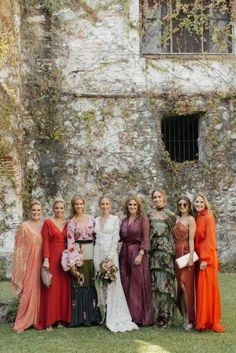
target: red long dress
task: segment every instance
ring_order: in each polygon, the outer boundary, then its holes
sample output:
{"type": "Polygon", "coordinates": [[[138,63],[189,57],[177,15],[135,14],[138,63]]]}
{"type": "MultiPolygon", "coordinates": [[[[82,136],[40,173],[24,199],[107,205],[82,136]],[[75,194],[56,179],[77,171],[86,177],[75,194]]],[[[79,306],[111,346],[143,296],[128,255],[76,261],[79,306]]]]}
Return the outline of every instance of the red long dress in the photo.
{"type": "Polygon", "coordinates": [[[197,288],[196,297],[197,301],[196,314],[196,330],[213,330],[216,332],[222,332],[226,329],[220,324],[221,316],[221,307],[218,280],[218,262],[216,244],[216,227],[213,215],[207,210],[203,210],[197,215],[196,220],[197,227],[195,237],[195,249],[199,257],[199,263],[197,269],[197,288]],[[207,261],[207,266],[206,270],[200,270],[199,266],[201,261],[207,261]]]}
{"type": "Polygon", "coordinates": [[[70,279],[66,272],[64,272],[61,266],[61,259],[62,253],[65,248],[67,236],[66,225],[61,232],[56,225],[50,219],[46,219],[42,227],[43,245],[43,257],[49,258],[50,269],[49,269],[52,274],[52,284],[48,289],[42,284],[41,296],[40,311],[38,329],[43,329],[56,323],[70,323],[71,319],[71,296],[70,279]]]}
{"type": "MultiPolygon", "coordinates": [[[[180,312],[183,315],[181,303],[182,296],[185,295],[186,297],[186,308],[188,319],[188,323],[195,324],[195,308],[194,285],[194,264],[193,266],[180,269],[176,265],[175,267],[177,282],[177,305],[180,312]]],[[[178,258],[190,252],[189,245],[189,232],[188,228],[182,223],[179,220],[175,225],[172,230],[172,234],[174,238],[175,242],[175,258],[178,258]]]]}

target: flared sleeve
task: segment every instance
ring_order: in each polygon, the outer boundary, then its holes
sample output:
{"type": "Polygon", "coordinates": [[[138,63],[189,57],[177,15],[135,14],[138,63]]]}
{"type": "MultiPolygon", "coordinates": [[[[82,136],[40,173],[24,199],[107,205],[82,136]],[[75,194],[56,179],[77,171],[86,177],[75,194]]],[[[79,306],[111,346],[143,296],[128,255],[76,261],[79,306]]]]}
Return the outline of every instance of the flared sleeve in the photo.
{"type": "Polygon", "coordinates": [[[16,295],[18,295],[22,292],[23,288],[24,280],[26,274],[27,266],[29,258],[30,250],[30,242],[27,241],[28,236],[27,231],[24,226],[25,225],[21,224],[16,234],[14,251],[13,258],[12,280],[13,286],[16,292],[16,295]]]}
{"type": "Polygon", "coordinates": [[[216,258],[215,253],[216,255],[216,226],[214,218],[211,214],[208,214],[204,217],[206,217],[205,231],[205,236],[203,241],[202,242],[200,250],[200,259],[201,261],[205,261],[209,264],[215,264],[216,258]]]}
{"type": "Polygon", "coordinates": [[[75,243],[74,226],[72,221],[69,221],[67,227],[67,248],[69,252],[73,252],[74,250],[75,243]]]}
{"type": "Polygon", "coordinates": [[[112,234],[112,240],[111,247],[109,251],[108,258],[110,259],[114,259],[115,255],[117,255],[117,248],[119,239],[120,227],[120,222],[118,217],[114,217],[114,226],[112,234]]]}
{"type": "Polygon", "coordinates": [[[142,218],[142,241],[141,239],[140,249],[142,249],[146,251],[146,252],[149,251],[150,247],[150,225],[149,220],[146,216],[142,218]]]}

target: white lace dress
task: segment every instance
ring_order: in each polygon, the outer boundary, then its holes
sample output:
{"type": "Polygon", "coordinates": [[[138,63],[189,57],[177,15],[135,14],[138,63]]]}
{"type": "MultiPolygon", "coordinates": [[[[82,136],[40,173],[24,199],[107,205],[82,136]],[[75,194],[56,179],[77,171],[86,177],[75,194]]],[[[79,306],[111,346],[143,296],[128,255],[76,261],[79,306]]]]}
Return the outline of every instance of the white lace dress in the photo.
{"type": "MultiPolygon", "coordinates": [[[[109,330],[113,332],[123,332],[138,329],[137,325],[132,321],[120,279],[120,274],[119,271],[116,275],[116,281],[110,284],[106,287],[103,287],[96,283],[96,287],[98,296],[98,302],[103,318],[106,317],[106,325],[109,330]]],[[[117,246],[119,238],[119,230],[120,226],[118,216],[110,215],[103,227],[102,227],[99,216],[95,220],[96,243],[94,249],[94,261],[95,271],[99,271],[99,266],[101,262],[108,258],[112,259],[114,264],[119,267],[118,261],[117,246]]]]}

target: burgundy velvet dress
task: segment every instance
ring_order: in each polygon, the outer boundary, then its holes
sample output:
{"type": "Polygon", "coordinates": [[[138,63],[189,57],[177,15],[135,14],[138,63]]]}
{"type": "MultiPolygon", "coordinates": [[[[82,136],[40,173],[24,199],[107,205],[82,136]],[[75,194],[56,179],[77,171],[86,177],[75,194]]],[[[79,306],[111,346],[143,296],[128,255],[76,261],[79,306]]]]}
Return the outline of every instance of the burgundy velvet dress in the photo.
{"type": "MultiPolygon", "coordinates": [[[[195,275],[194,268],[194,264],[193,266],[180,269],[176,265],[175,267],[177,282],[177,305],[180,312],[183,316],[181,304],[181,299],[182,295],[186,294],[187,304],[187,309],[188,323],[195,324],[195,306],[194,283],[194,279],[195,275]]],[[[189,245],[189,231],[187,227],[182,223],[179,220],[175,225],[172,230],[172,234],[174,238],[175,242],[175,258],[178,258],[190,252],[189,245]]]]}
{"type": "Polygon", "coordinates": [[[42,284],[41,294],[40,311],[38,329],[43,329],[57,323],[70,323],[71,319],[71,293],[70,280],[68,274],[62,270],[61,259],[62,253],[65,248],[67,237],[66,224],[61,232],[56,225],[50,219],[46,219],[42,227],[43,247],[43,257],[49,258],[50,271],[52,274],[52,284],[48,289],[42,284]]]}
{"type": "Polygon", "coordinates": [[[149,222],[147,217],[137,217],[132,223],[128,223],[128,218],[126,218],[122,221],[120,235],[122,242],[122,246],[120,254],[120,270],[121,280],[132,319],[136,323],[143,326],[153,325],[153,318],[151,302],[151,284],[148,263],[148,258],[146,254],[150,247],[149,232],[149,222]],[[141,249],[145,250],[145,255],[143,256],[141,265],[134,265],[135,258],[141,249]]]}

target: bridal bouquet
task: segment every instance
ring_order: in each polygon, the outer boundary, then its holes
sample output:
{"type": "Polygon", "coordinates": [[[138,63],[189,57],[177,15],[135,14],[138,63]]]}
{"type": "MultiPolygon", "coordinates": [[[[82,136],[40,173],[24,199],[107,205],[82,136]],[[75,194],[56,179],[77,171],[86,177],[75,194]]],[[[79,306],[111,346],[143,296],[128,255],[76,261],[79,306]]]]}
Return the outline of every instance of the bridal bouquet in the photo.
{"type": "Polygon", "coordinates": [[[111,259],[107,259],[100,263],[100,269],[96,274],[96,279],[104,286],[106,286],[111,283],[115,281],[116,281],[116,274],[118,271],[118,267],[114,265],[111,259]]]}

